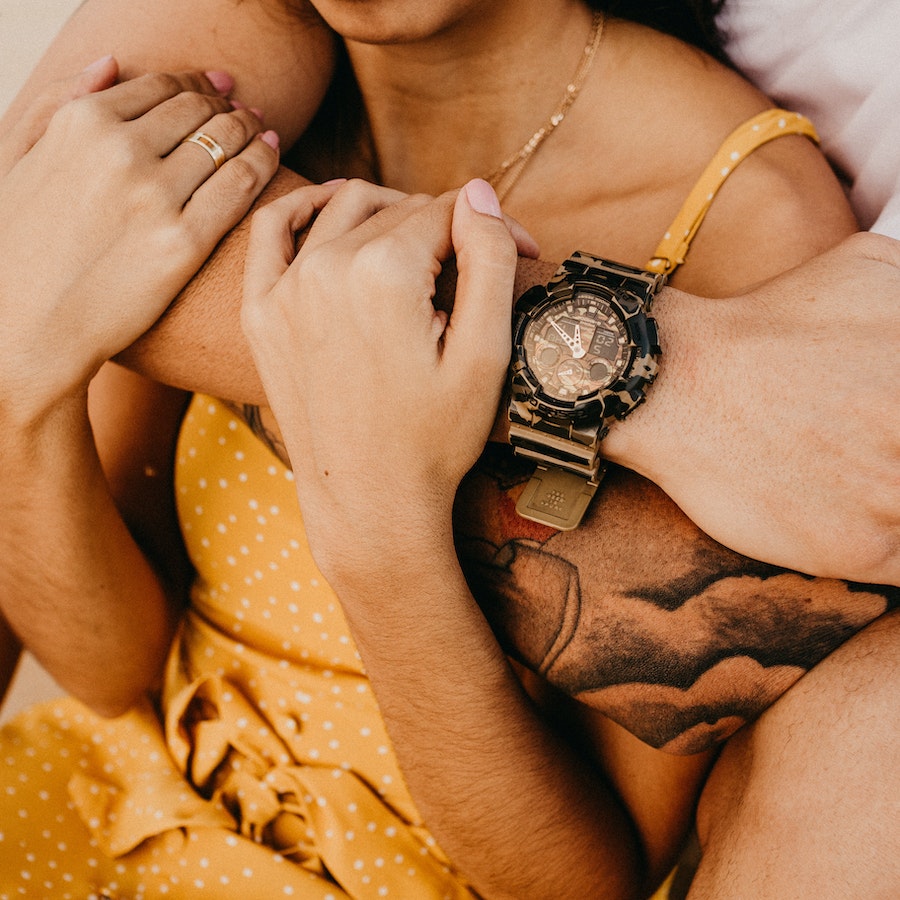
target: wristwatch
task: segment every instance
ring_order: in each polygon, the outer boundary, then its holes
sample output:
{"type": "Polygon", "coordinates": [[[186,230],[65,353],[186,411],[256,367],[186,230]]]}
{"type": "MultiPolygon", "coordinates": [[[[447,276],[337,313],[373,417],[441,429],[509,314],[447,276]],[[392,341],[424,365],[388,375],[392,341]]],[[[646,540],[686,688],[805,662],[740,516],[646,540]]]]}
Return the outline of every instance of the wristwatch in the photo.
{"type": "Polygon", "coordinates": [[[598,448],[613,421],[624,418],[645,399],[645,392],[656,376],[660,350],[655,320],[649,314],[653,299],[665,282],[665,276],[577,251],[564,262],[546,286],[535,286],[525,292],[515,304],[509,405],[510,441],[517,455],[536,461],[537,468],[517,504],[517,512],[522,516],[566,531],[578,526],[606,470],[598,448]]]}

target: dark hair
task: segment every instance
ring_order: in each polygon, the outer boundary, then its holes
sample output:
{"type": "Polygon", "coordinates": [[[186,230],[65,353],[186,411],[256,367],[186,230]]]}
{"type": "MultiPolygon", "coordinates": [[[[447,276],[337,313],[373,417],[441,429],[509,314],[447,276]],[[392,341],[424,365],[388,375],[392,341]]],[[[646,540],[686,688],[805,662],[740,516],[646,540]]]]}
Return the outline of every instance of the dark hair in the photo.
{"type": "Polygon", "coordinates": [[[589,5],[610,15],[634,21],[651,27],[661,32],[669,34],[698,47],[721,61],[727,61],[722,33],[715,22],[726,0],[589,0],[589,5]]]}

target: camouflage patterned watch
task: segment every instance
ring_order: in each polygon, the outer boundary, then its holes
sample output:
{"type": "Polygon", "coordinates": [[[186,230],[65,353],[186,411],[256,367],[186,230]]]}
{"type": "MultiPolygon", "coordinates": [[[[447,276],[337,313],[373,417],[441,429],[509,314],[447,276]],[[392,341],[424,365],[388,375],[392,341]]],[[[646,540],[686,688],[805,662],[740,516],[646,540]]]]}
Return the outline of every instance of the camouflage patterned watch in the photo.
{"type": "Polygon", "coordinates": [[[613,421],[624,418],[645,399],[645,391],[656,375],[660,351],[655,320],[649,314],[653,299],[665,282],[664,276],[578,252],[565,261],[546,286],[534,286],[521,296],[515,306],[509,408],[510,440],[517,454],[536,461],[538,466],[516,507],[521,516],[568,531],[579,524],[606,470],[598,448],[613,421]]]}

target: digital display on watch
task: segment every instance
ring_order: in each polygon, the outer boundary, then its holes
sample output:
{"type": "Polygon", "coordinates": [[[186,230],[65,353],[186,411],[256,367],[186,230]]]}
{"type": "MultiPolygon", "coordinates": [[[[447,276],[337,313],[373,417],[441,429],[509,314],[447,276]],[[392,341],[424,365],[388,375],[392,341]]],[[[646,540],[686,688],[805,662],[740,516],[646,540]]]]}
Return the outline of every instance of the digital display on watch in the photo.
{"type": "Polygon", "coordinates": [[[522,344],[527,364],[544,392],[549,398],[565,402],[572,402],[607,388],[623,374],[629,362],[629,343],[625,325],[607,302],[593,293],[577,292],[573,297],[550,304],[528,324],[523,335],[522,344]]]}

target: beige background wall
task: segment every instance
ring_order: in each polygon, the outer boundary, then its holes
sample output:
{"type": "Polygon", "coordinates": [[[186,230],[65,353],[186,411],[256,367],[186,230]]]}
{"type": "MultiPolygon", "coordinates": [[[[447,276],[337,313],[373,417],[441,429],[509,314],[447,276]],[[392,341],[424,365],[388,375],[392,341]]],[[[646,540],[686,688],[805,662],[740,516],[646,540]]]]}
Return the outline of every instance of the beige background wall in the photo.
{"type": "MultiPolygon", "coordinates": [[[[15,93],[60,27],[79,4],[81,0],[0,0],[0,111],[5,110],[15,93]]],[[[5,720],[23,707],[40,700],[55,696],[60,693],[53,681],[30,656],[26,656],[21,664],[9,693],[0,711],[0,720],[5,720]]]]}
{"type": "Polygon", "coordinates": [[[4,109],[52,38],[72,12],[80,5],[80,0],[0,0],[0,109],[4,109]]]}

